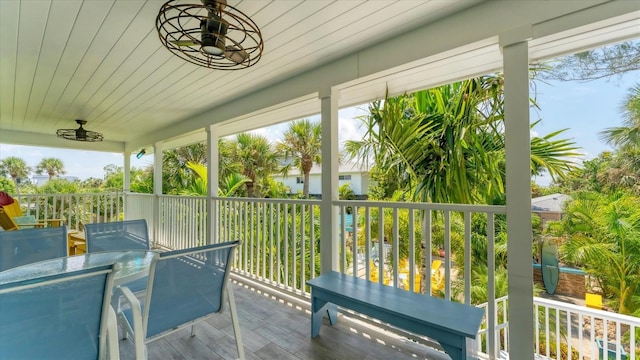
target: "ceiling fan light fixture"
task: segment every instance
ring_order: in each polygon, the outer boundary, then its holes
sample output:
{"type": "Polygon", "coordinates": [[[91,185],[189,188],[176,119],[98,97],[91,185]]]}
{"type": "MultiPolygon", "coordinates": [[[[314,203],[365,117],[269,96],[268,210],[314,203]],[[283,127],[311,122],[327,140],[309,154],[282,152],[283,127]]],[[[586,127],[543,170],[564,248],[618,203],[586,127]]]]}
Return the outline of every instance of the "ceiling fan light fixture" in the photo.
{"type": "Polygon", "coordinates": [[[61,138],[74,141],[93,142],[98,142],[103,140],[103,134],[96,132],[87,130],[83,128],[83,125],[87,123],[87,121],[78,119],[76,122],[80,127],[76,129],[59,129],[56,131],[56,135],[61,138]]]}
{"type": "Polygon", "coordinates": [[[226,0],[201,0],[201,3],[189,4],[180,3],[174,0],[169,0],[161,7],[156,20],[156,26],[160,40],[163,45],[175,55],[187,61],[197,65],[213,69],[230,70],[242,69],[255,65],[261,57],[264,45],[260,30],[253,20],[236,8],[227,4],[226,0]]]}

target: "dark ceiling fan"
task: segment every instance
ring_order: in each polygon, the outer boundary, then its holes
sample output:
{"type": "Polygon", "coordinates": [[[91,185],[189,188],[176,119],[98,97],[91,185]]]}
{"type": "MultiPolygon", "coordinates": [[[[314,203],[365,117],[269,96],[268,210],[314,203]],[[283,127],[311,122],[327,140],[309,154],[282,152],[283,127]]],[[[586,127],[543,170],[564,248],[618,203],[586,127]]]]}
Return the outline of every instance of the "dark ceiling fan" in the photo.
{"type": "Polygon", "coordinates": [[[164,46],[176,55],[192,63],[209,68],[231,70],[246,68],[256,64],[261,57],[263,49],[263,41],[261,33],[255,22],[235,7],[228,5],[226,0],[201,0],[202,4],[180,4],[175,0],[170,0],[162,6],[156,20],[156,26],[160,39],[164,46]]]}
{"type": "Polygon", "coordinates": [[[60,137],[69,140],[91,142],[98,142],[103,140],[103,134],[96,132],[87,130],[83,128],[83,125],[87,123],[87,121],[77,119],[79,120],[75,120],[78,125],[79,123],[79,128],[75,129],[58,129],[56,133],[58,137],[60,137]]]}

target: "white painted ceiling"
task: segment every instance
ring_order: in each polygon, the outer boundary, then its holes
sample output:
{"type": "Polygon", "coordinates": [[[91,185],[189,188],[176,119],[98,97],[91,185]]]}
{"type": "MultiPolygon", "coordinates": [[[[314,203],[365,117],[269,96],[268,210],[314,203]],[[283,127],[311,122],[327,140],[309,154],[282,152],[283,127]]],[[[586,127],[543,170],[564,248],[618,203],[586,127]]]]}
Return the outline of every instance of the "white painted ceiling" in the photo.
{"type": "MultiPolygon", "coordinates": [[[[213,123],[218,124],[219,136],[312,114],[319,110],[318,92],[327,91],[327,86],[338,89],[341,106],[365,102],[384,95],[387,90],[393,94],[436,85],[498,70],[503,66],[500,46],[528,39],[530,62],[640,36],[640,3],[636,0],[559,0],[535,1],[445,0],[227,0],[252,18],[262,31],[265,46],[262,59],[252,68],[233,71],[211,70],[186,62],[171,53],[161,45],[155,27],[155,19],[164,0],[0,0],[0,143],[9,143],[113,151],[133,151],[161,140],[170,147],[204,138],[202,129],[213,123]],[[106,141],[100,143],[86,143],[62,140],[54,136],[57,128],[76,128],[75,119],[87,119],[86,129],[103,133],[106,141]]],[[[175,0],[180,3],[197,2],[201,0],[175,0]]]]}
{"type": "MultiPolygon", "coordinates": [[[[400,1],[256,0],[228,1],[251,17],[261,29],[265,44],[263,57],[257,65],[248,69],[233,71],[211,70],[188,63],[172,54],[161,45],[155,27],[156,16],[163,0],[30,0],[0,0],[0,131],[52,136],[58,128],[76,128],[75,119],[87,119],[86,129],[103,133],[106,142],[125,143],[160,129],[173,126],[191,116],[249,92],[254,88],[266,86],[399,34],[472,6],[479,1],[400,1]]],[[[12,140],[0,134],[0,142],[8,142],[12,140]]]]}

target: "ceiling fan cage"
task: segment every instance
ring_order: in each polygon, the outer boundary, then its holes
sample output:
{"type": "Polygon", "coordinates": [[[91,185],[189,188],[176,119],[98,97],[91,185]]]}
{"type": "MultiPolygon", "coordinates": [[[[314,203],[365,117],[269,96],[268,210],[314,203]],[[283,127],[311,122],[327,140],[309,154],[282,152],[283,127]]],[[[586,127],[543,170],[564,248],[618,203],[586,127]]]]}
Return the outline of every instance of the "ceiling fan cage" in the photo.
{"type": "Polygon", "coordinates": [[[83,128],[83,125],[87,123],[85,120],[76,120],[76,123],[79,124],[79,128],[75,129],[59,129],[55,132],[57,136],[68,140],[90,142],[98,142],[103,140],[103,134],[96,132],[87,130],[83,128]]]}
{"type": "Polygon", "coordinates": [[[156,20],[156,26],[160,40],[165,47],[177,56],[196,65],[214,69],[231,70],[243,69],[254,65],[260,60],[264,46],[261,32],[253,20],[236,8],[226,4],[226,0],[204,0],[202,4],[180,4],[171,0],[162,5],[156,20]],[[207,41],[220,50],[208,46],[220,54],[207,52],[207,41]]]}

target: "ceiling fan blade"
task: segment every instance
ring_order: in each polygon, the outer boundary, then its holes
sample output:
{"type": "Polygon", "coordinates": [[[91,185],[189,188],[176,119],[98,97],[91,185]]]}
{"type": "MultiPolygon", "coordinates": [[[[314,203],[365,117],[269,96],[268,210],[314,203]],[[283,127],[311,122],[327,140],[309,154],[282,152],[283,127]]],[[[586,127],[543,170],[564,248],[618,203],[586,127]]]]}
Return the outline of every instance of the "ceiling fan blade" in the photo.
{"type": "Polygon", "coordinates": [[[171,43],[178,46],[193,46],[200,45],[199,42],[198,42],[191,40],[173,40],[169,42],[171,43]]]}
{"type": "Polygon", "coordinates": [[[244,49],[240,49],[234,46],[231,46],[231,45],[226,47],[224,54],[225,57],[230,60],[236,63],[236,64],[240,64],[244,62],[248,58],[248,54],[244,49]]]}

